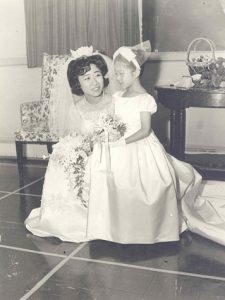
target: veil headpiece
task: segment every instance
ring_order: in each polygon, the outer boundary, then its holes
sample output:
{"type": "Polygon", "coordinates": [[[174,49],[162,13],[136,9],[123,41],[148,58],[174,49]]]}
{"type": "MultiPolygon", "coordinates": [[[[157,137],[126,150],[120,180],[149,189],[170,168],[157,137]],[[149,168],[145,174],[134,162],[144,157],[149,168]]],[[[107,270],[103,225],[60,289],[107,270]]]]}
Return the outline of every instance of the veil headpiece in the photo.
{"type": "Polygon", "coordinates": [[[93,46],[87,47],[89,46],[85,46],[81,47],[76,50],[70,50],[72,57],[74,60],[79,58],[83,56],[91,56],[97,53],[93,51],[93,46]]]}
{"type": "Polygon", "coordinates": [[[148,60],[151,54],[151,45],[149,40],[143,42],[131,47],[123,46],[116,50],[113,56],[113,61],[118,57],[116,56],[120,55],[125,58],[128,62],[132,62],[138,70],[140,70],[142,65],[144,64],[144,62],[148,60]]]}
{"type": "Polygon", "coordinates": [[[84,97],[82,96],[77,96],[72,94],[69,84],[67,76],[67,71],[69,63],[73,60],[75,60],[84,56],[91,56],[99,52],[94,52],[92,45],[91,47],[86,46],[84,47],[80,47],[75,51],[70,49],[71,56],[60,68],[52,91],[51,96],[49,103],[50,112],[49,119],[49,128],[50,132],[55,133],[58,137],[62,137],[71,132],[74,128],[74,122],[75,122],[74,118],[69,118],[70,112],[72,107],[84,97]]]}

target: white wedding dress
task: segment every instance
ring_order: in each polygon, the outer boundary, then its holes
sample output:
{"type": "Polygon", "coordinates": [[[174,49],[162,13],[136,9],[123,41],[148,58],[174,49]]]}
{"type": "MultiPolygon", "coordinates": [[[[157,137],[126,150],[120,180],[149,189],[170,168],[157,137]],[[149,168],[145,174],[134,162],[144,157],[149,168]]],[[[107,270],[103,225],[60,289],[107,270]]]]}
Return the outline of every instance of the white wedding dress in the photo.
{"type": "MultiPolygon", "coordinates": [[[[88,224],[87,233],[88,239],[100,239],[123,243],[153,243],[179,240],[179,236],[182,231],[188,229],[212,240],[225,245],[225,182],[211,181],[203,182],[201,176],[190,164],[180,161],[168,154],[152,131],[149,137],[127,145],[100,149],[97,145],[94,149],[91,161],[91,182],[88,212],[88,224]]],[[[140,111],[148,111],[155,114],[157,108],[154,98],[147,94],[134,97],[123,97],[122,92],[118,92],[115,96],[115,112],[127,125],[126,137],[140,129],[140,111]]]]}
{"type": "MultiPolygon", "coordinates": [[[[77,242],[87,241],[87,209],[76,196],[68,179],[68,175],[60,165],[50,157],[45,177],[41,202],[41,207],[32,210],[25,222],[26,228],[35,235],[43,237],[54,236],[64,241],[77,242]]],[[[110,96],[105,95],[104,100],[97,104],[89,104],[83,97],[76,105],[72,104],[69,110],[68,122],[70,129],[67,131],[83,134],[91,133],[98,119],[100,113],[112,111],[112,102],[110,96]]],[[[88,174],[88,166],[87,169],[87,176],[88,174]]],[[[53,157],[54,155],[54,148],[53,150],[53,157]]]]}

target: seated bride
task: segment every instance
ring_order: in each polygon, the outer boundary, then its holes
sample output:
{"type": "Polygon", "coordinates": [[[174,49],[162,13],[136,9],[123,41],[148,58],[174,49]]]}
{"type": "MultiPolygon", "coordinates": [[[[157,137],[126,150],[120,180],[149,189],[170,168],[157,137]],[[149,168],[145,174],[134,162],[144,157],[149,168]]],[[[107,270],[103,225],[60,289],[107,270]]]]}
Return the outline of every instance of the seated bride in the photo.
{"type": "Polygon", "coordinates": [[[87,240],[86,234],[87,228],[87,209],[89,173],[89,166],[88,162],[91,151],[89,142],[87,139],[88,134],[91,134],[96,126],[96,122],[102,113],[112,112],[113,108],[111,95],[105,92],[109,82],[107,77],[108,69],[105,56],[93,51],[93,47],[81,47],[76,51],[72,51],[72,58],[67,61],[62,67],[59,73],[56,86],[53,92],[54,98],[51,109],[50,129],[62,137],[59,143],[55,145],[47,168],[40,207],[32,210],[25,222],[26,228],[34,234],[43,237],[50,236],[54,236],[64,241],[79,242],[87,240]],[[75,169],[74,164],[80,158],[79,165],[75,169]],[[76,150],[71,152],[71,147],[76,150]]]}

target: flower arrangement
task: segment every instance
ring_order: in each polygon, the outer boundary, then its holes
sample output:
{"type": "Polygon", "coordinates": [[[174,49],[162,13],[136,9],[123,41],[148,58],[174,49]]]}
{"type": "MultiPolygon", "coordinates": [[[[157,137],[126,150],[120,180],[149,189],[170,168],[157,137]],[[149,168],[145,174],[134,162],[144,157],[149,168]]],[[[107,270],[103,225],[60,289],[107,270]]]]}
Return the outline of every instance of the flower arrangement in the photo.
{"type": "Polygon", "coordinates": [[[122,137],[123,137],[126,131],[126,124],[122,122],[118,116],[111,113],[107,113],[109,114],[101,114],[97,123],[97,126],[95,127],[92,140],[93,140],[93,143],[98,142],[106,142],[106,137],[108,140],[108,142],[114,142],[118,140],[122,137]]]}
{"type": "MultiPolygon", "coordinates": [[[[197,87],[214,87],[216,88],[221,87],[225,87],[225,58],[221,57],[218,57],[215,61],[211,62],[203,69],[194,75],[191,76],[194,84],[197,87]]],[[[210,59],[206,56],[201,55],[198,59],[193,58],[193,62],[206,62],[210,59]]]]}
{"type": "Polygon", "coordinates": [[[89,157],[92,151],[92,143],[90,135],[84,136],[76,134],[72,134],[60,139],[58,143],[54,145],[54,150],[50,157],[51,160],[60,165],[64,168],[65,172],[68,176],[69,182],[71,187],[75,193],[76,196],[81,202],[86,208],[88,199],[86,200],[83,192],[85,183],[84,177],[85,173],[85,168],[88,161],[88,157],[89,157]]]}
{"type": "Polygon", "coordinates": [[[87,135],[71,134],[63,138],[60,138],[59,142],[53,146],[54,151],[51,155],[47,156],[43,156],[44,159],[50,158],[50,160],[59,165],[63,167],[64,170],[68,177],[69,183],[71,188],[75,194],[75,198],[79,198],[83,206],[87,207],[88,199],[88,193],[86,193],[86,187],[89,186],[89,183],[85,177],[87,171],[86,167],[88,162],[88,159],[92,152],[94,143],[99,142],[105,142],[106,134],[107,132],[108,141],[112,142],[117,140],[121,138],[124,134],[126,130],[126,125],[116,116],[112,114],[101,114],[94,130],[93,134],[87,135]]]}

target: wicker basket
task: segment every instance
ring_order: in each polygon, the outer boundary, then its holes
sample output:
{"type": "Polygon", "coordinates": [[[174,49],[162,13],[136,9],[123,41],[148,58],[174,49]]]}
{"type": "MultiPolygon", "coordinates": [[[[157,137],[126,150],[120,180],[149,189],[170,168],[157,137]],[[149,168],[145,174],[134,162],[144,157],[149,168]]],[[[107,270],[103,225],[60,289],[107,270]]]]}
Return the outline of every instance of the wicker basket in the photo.
{"type": "Polygon", "coordinates": [[[190,75],[198,74],[202,74],[202,72],[209,70],[209,68],[210,64],[216,61],[215,56],[215,45],[213,41],[209,39],[201,37],[202,38],[197,38],[191,41],[191,42],[188,47],[187,52],[187,54],[186,63],[189,69],[190,75]],[[211,51],[211,57],[209,60],[205,61],[191,61],[190,58],[191,55],[190,55],[192,51],[196,51],[198,45],[201,41],[205,41],[209,46],[211,51]]]}

